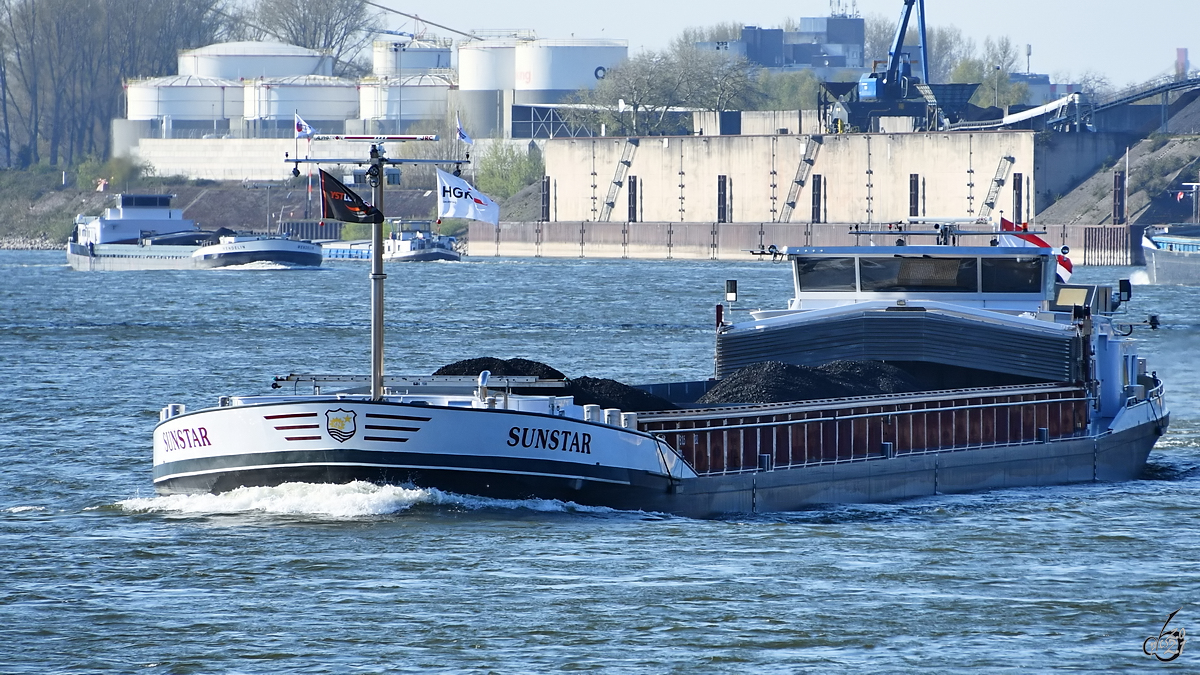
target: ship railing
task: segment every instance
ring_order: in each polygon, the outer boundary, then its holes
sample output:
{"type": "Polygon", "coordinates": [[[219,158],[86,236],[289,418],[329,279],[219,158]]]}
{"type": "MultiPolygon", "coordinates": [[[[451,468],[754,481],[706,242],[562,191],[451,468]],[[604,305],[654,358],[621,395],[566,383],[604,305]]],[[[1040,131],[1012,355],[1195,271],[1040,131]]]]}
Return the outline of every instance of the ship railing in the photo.
{"type": "Polygon", "coordinates": [[[662,418],[638,425],[672,445],[700,476],[761,471],[764,464],[776,470],[924,454],[1039,443],[1088,436],[1091,400],[1082,389],[1068,388],[995,395],[868,405],[843,404],[833,408],[789,412],[721,410],[719,415],[673,420],[662,418]]]}

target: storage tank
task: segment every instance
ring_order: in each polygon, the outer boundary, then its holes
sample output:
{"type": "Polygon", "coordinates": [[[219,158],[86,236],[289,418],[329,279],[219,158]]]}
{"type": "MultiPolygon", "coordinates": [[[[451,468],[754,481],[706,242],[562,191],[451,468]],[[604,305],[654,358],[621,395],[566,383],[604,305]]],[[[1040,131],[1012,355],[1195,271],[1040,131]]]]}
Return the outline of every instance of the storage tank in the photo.
{"type": "Polygon", "coordinates": [[[360,118],[366,120],[395,120],[400,122],[399,129],[406,128],[409,124],[420,121],[445,119],[447,115],[447,100],[451,82],[445,77],[434,75],[413,75],[402,78],[383,78],[362,81],[359,86],[359,104],[360,118]]]}
{"type": "Polygon", "coordinates": [[[513,90],[515,83],[515,54],[517,46],[522,41],[514,38],[499,38],[459,43],[458,48],[458,65],[459,83],[457,95],[457,107],[462,111],[462,121],[469,135],[485,138],[502,136],[505,124],[505,91],[513,90]]]}
{"type": "Polygon", "coordinates": [[[168,116],[175,120],[221,120],[243,116],[243,83],[217,78],[183,75],[131,81],[125,84],[127,120],[149,120],[162,119],[168,116]]]}
{"type": "Polygon", "coordinates": [[[606,74],[608,70],[624,61],[628,53],[627,42],[622,40],[591,40],[587,39],[525,41],[515,47],[514,60],[515,69],[514,104],[558,103],[579,89],[593,89],[606,74]]]}
{"type": "Polygon", "coordinates": [[[264,77],[283,77],[303,75],[332,75],[333,59],[329,54],[293,45],[274,42],[231,42],[215,44],[193,50],[181,51],[178,57],[178,71],[180,75],[193,75],[234,80],[264,77]]]}
{"type": "Polygon", "coordinates": [[[491,39],[460,43],[458,49],[459,89],[467,91],[489,91],[513,89],[515,85],[515,59],[517,46],[523,41],[515,39],[491,39]]]}
{"type": "Polygon", "coordinates": [[[441,69],[448,69],[452,67],[452,40],[435,38],[410,40],[398,38],[394,40],[376,40],[373,44],[373,73],[379,77],[394,77],[404,74],[419,74],[441,69]]]}
{"type": "Polygon", "coordinates": [[[349,80],[326,76],[308,75],[276,78],[261,78],[245,81],[244,102],[244,117],[248,120],[292,120],[297,113],[310,124],[317,120],[335,120],[342,121],[358,117],[359,98],[356,84],[349,80]]]}

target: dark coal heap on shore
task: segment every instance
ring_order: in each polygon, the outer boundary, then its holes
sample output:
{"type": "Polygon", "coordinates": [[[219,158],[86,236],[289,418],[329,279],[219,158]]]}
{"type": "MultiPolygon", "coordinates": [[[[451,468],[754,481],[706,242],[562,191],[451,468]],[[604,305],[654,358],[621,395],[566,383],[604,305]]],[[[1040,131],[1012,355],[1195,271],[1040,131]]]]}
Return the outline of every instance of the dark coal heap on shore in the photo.
{"type": "Polygon", "coordinates": [[[701,404],[770,403],[922,391],[928,388],[905,370],[881,362],[841,360],[813,367],[771,361],[754,364],[734,372],[722,380],[696,402],[701,404]]]}
{"type": "MultiPolygon", "coordinates": [[[[433,375],[477,376],[482,370],[488,370],[494,376],[535,376],[542,379],[567,380],[567,387],[560,393],[574,397],[575,405],[597,404],[604,408],[617,408],[627,412],[670,410],[679,408],[675,404],[637,388],[609,379],[588,377],[568,378],[561,372],[543,363],[517,358],[507,360],[491,357],[481,357],[456,362],[439,368],[433,375]]],[[[522,394],[549,394],[553,390],[515,388],[512,392],[522,394]]]]}

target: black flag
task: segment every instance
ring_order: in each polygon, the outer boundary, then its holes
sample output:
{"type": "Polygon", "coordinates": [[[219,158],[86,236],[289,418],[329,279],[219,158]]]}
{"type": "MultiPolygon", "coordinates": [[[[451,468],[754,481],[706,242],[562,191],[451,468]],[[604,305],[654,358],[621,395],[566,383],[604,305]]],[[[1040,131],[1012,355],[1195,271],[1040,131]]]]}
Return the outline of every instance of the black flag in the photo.
{"type": "Polygon", "coordinates": [[[369,223],[381,223],[385,220],[383,213],[373,206],[369,205],[360,197],[325,171],[319,170],[322,196],[322,217],[346,222],[369,223]]]}

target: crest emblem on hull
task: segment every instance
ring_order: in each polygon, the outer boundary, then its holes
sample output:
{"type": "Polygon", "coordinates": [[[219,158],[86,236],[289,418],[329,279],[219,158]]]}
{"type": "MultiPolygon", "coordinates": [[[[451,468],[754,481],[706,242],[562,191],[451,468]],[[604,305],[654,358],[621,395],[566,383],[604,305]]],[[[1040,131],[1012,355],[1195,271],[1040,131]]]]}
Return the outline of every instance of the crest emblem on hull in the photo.
{"type": "Polygon", "coordinates": [[[326,429],[330,436],[339,442],[345,442],[354,436],[356,432],[356,412],[340,409],[330,410],[325,413],[327,420],[326,429]]]}

